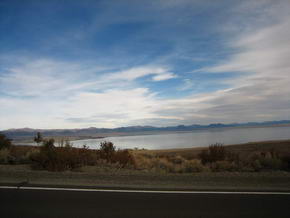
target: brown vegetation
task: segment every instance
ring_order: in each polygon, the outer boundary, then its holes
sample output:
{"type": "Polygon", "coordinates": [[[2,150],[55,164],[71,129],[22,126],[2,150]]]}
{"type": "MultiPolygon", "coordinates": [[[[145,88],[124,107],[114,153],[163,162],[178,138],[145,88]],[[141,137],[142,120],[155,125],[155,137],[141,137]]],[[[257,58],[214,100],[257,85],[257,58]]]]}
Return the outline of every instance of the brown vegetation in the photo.
{"type": "Polygon", "coordinates": [[[12,143],[11,145],[11,140],[9,139],[4,135],[0,133],[0,150],[2,149],[6,149],[10,147],[11,147],[12,143]]]}
{"type": "Polygon", "coordinates": [[[69,142],[61,143],[59,147],[56,147],[53,139],[42,140],[42,146],[12,146],[0,150],[0,164],[31,164],[33,169],[42,169],[52,171],[60,171],[73,170],[85,166],[108,166],[118,168],[126,168],[135,167],[135,160],[132,154],[127,150],[116,150],[112,142],[102,142],[99,150],[90,149],[84,145],[83,148],[74,148],[69,142]]]}
{"type": "Polygon", "coordinates": [[[0,151],[0,163],[9,164],[30,164],[33,169],[42,169],[52,171],[59,171],[74,170],[84,166],[95,166],[116,169],[124,168],[145,171],[169,173],[177,173],[214,172],[228,171],[237,172],[254,172],[280,170],[290,171],[290,141],[257,143],[252,143],[241,145],[224,146],[221,144],[215,144],[205,148],[179,149],[149,151],[147,150],[117,150],[113,143],[104,141],[100,145],[100,149],[90,149],[85,146],[82,148],[75,148],[67,141],[62,141],[57,148],[53,139],[42,139],[41,135],[38,135],[38,143],[42,142],[42,146],[4,146],[0,151]]]}
{"type": "Polygon", "coordinates": [[[238,145],[223,146],[222,144],[215,144],[205,148],[174,149],[149,151],[150,150],[138,150],[134,152],[137,165],[140,169],[145,169],[162,170],[162,171],[179,173],[188,172],[195,172],[208,171],[219,172],[223,171],[244,172],[254,172],[280,170],[290,171],[290,140],[286,141],[253,143],[238,145]]]}

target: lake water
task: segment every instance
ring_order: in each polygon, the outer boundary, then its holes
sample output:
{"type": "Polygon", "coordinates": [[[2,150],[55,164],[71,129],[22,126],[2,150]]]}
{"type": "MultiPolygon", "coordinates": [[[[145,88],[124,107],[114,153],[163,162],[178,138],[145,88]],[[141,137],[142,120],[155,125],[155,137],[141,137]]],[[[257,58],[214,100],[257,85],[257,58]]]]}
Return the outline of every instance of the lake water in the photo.
{"type": "Polygon", "coordinates": [[[262,128],[236,128],[220,129],[200,130],[196,130],[191,132],[181,133],[176,133],[152,135],[127,136],[109,137],[102,139],[92,139],[72,141],[75,147],[81,147],[85,144],[91,148],[99,148],[100,141],[112,141],[117,148],[133,148],[138,147],[139,149],[143,148],[148,149],[160,149],[179,148],[183,148],[203,146],[207,146],[214,143],[222,143],[226,145],[231,144],[235,144],[259,141],[275,140],[290,139],[290,127],[266,127],[262,128]]]}

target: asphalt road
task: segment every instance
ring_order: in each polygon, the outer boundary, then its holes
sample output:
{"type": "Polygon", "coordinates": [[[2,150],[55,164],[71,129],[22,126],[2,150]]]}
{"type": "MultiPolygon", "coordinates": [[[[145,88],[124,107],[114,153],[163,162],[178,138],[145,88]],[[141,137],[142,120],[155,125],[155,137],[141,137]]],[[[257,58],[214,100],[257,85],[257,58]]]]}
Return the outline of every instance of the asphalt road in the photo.
{"type": "Polygon", "coordinates": [[[232,218],[237,217],[253,217],[257,218],[261,217],[265,218],[268,217],[275,218],[290,217],[290,195],[270,195],[226,194],[185,194],[177,193],[173,194],[161,193],[129,193],[107,192],[86,192],[80,191],[34,190],[0,189],[0,217],[6,218],[15,217],[23,218],[28,217],[46,218],[53,217],[65,218],[67,217],[71,218],[78,217],[82,218],[89,217],[122,217],[127,218],[132,217],[136,218],[145,217],[150,217],[167,218],[172,217],[176,218],[181,217],[228,217],[232,218]]]}

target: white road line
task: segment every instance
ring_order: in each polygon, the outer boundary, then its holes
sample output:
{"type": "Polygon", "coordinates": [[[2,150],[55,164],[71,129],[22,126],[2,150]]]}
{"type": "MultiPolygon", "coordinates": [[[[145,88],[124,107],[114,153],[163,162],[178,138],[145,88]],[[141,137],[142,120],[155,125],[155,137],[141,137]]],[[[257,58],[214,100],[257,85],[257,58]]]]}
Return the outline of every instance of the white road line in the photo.
{"type": "Polygon", "coordinates": [[[166,194],[230,194],[234,195],[235,194],[256,195],[290,195],[290,192],[255,192],[247,191],[249,192],[237,191],[238,192],[230,191],[171,191],[143,190],[124,190],[104,189],[90,189],[66,188],[62,188],[42,187],[26,187],[6,186],[0,186],[0,189],[12,189],[33,190],[37,190],[58,191],[73,191],[94,192],[109,192],[130,193],[154,193],[159,194],[157,193],[166,194]]]}

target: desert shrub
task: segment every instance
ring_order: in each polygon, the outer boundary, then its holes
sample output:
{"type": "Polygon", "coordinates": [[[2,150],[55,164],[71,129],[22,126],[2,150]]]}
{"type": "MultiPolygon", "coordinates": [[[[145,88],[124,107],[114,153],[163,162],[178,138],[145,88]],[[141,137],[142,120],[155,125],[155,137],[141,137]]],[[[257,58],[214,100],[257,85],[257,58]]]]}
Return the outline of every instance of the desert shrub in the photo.
{"type": "Polygon", "coordinates": [[[120,150],[116,151],[115,148],[111,142],[105,142],[101,143],[101,150],[91,150],[85,146],[82,148],[73,148],[69,143],[65,143],[64,146],[58,147],[54,147],[54,139],[43,140],[43,144],[40,148],[38,153],[33,153],[30,155],[30,159],[33,163],[33,169],[43,169],[51,171],[58,171],[71,170],[79,168],[83,166],[91,166],[100,164],[107,165],[107,164],[114,165],[114,168],[122,168],[130,166],[135,166],[135,161],[133,155],[129,151],[125,150],[120,150]]]}
{"type": "Polygon", "coordinates": [[[152,162],[153,168],[151,168],[155,171],[171,172],[175,172],[176,171],[175,168],[174,164],[169,161],[165,158],[159,158],[157,157],[152,160],[152,162]]]}
{"type": "Polygon", "coordinates": [[[254,171],[269,170],[278,170],[283,169],[283,162],[279,155],[273,151],[267,151],[269,152],[264,152],[256,153],[252,154],[246,161],[248,165],[252,167],[254,171]]]}
{"type": "Polygon", "coordinates": [[[210,164],[210,166],[211,170],[215,172],[230,171],[239,171],[239,167],[235,162],[227,161],[228,160],[225,160],[221,161],[217,161],[210,164]]]}
{"type": "Polygon", "coordinates": [[[10,154],[9,149],[5,148],[6,149],[1,149],[0,152],[0,163],[2,164],[6,164],[8,163],[10,158],[10,154]]]}
{"type": "Polygon", "coordinates": [[[196,159],[188,160],[187,160],[182,157],[178,155],[177,156],[163,157],[158,156],[148,153],[144,153],[146,154],[135,154],[134,156],[136,163],[136,167],[137,169],[153,171],[171,173],[189,173],[206,171],[207,167],[202,165],[201,161],[196,159]]]}
{"type": "Polygon", "coordinates": [[[26,164],[31,163],[30,157],[30,153],[37,152],[39,149],[33,146],[11,146],[9,150],[10,154],[9,161],[10,164],[26,164]]]}
{"type": "Polygon", "coordinates": [[[47,149],[50,150],[48,149],[52,149],[56,146],[54,144],[55,140],[52,138],[48,139],[43,140],[43,145],[42,143],[43,148],[47,149]]]}
{"type": "Polygon", "coordinates": [[[44,141],[42,146],[40,149],[39,153],[35,153],[31,155],[30,154],[30,158],[33,162],[33,168],[41,169],[45,169],[51,171],[61,171],[73,169],[81,166],[82,162],[82,160],[78,154],[79,153],[76,149],[68,147],[58,147],[58,148],[54,146],[54,141],[53,139],[49,139],[44,141]]]}
{"type": "Polygon", "coordinates": [[[278,170],[282,168],[282,160],[278,159],[280,158],[272,157],[268,158],[270,157],[266,158],[264,158],[260,159],[261,164],[263,169],[274,170],[278,170]]]}
{"type": "Polygon", "coordinates": [[[202,165],[201,161],[196,159],[190,160],[181,159],[183,160],[177,164],[173,162],[169,159],[162,157],[155,157],[150,159],[144,159],[148,161],[149,162],[145,162],[145,169],[147,166],[147,169],[159,172],[174,173],[188,173],[201,172],[206,170],[206,167],[202,165]]]}
{"type": "Polygon", "coordinates": [[[50,144],[53,141],[47,142],[49,141],[44,141],[42,146],[40,149],[39,153],[35,153],[30,155],[30,158],[33,163],[33,165],[32,165],[34,169],[45,169],[54,171],[56,167],[55,168],[56,156],[56,152],[53,143],[52,144],[52,145],[50,144]]]}
{"type": "Polygon", "coordinates": [[[34,148],[28,151],[22,156],[20,157],[19,162],[22,164],[26,164],[31,163],[31,156],[32,156],[39,153],[41,151],[38,149],[34,148]]]}
{"type": "Polygon", "coordinates": [[[100,155],[102,159],[106,159],[108,161],[112,161],[113,159],[114,154],[115,156],[116,149],[112,142],[105,141],[100,143],[100,155]]]}
{"type": "Polygon", "coordinates": [[[217,144],[210,145],[207,150],[202,150],[202,152],[198,155],[201,160],[203,164],[210,163],[218,161],[222,161],[226,159],[226,151],[223,145],[224,144],[215,143],[217,144]]]}
{"type": "Polygon", "coordinates": [[[5,135],[0,133],[0,150],[3,149],[7,149],[11,147],[12,145],[11,140],[6,137],[5,135]]]}
{"type": "Polygon", "coordinates": [[[186,162],[186,158],[185,160],[182,156],[179,155],[175,155],[177,156],[171,156],[167,159],[174,164],[184,164],[182,163],[186,162]]]}
{"type": "Polygon", "coordinates": [[[287,171],[290,171],[290,155],[288,155],[281,157],[281,158],[283,166],[283,169],[287,171]]]}
{"type": "Polygon", "coordinates": [[[238,153],[237,153],[226,151],[226,160],[232,162],[233,162],[239,165],[241,164],[241,159],[238,153]]]}
{"type": "Polygon", "coordinates": [[[132,153],[128,150],[116,150],[116,148],[113,143],[108,141],[105,141],[100,143],[100,148],[99,152],[100,158],[105,160],[109,163],[115,163],[119,164],[121,168],[127,167],[129,166],[133,167],[136,165],[134,157],[132,153]]]}
{"type": "Polygon", "coordinates": [[[135,167],[136,165],[136,163],[133,155],[127,150],[119,150],[114,153],[113,162],[119,163],[120,164],[122,168],[132,166],[130,167],[135,167]]]}
{"type": "Polygon", "coordinates": [[[206,167],[202,164],[200,160],[194,159],[193,160],[189,160],[185,161],[182,165],[181,172],[189,173],[200,172],[205,171],[206,169],[206,167]]]}
{"type": "Polygon", "coordinates": [[[252,169],[254,171],[258,171],[262,170],[262,166],[260,161],[258,160],[253,160],[249,165],[248,163],[249,169],[252,169]]]}
{"type": "Polygon", "coordinates": [[[153,167],[153,161],[152,163],[153,156],[148,154],[137,154],[135,153],[134,155],[135,165],[137,169],[141,170],[145,170],[152,169],[153,167]]]}

